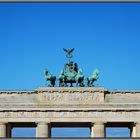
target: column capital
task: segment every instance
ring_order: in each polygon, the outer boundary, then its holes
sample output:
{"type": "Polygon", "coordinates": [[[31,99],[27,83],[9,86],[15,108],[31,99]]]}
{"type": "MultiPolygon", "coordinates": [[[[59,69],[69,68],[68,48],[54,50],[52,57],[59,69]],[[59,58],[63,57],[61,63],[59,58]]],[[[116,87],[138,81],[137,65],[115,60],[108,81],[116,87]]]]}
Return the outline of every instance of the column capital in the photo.
{"type": "Polygon", "coordinates": [[[51,122],[36,122],[37,125],[47,125],[51,122]]]}
{"type": "Polygon", "coordinates": [[[138,125],[140,125],[140,122],[133,122],[131,125],[131,127],[138,125]]]}
{"type": "Polygon", "coordinates": [[[6,125],[8,123],[4,122],[0,122],[0,125],[6,125]]]}
{"type": "Polygon", "coordinates": [[[105,123],[107,122],[101,121],[95,121],[97,122],[92,122],[91,125],[92,125],[91,128],[91,137],[104,137],[105,135],[105,123]]]}
{"type": "Polygon", "coordinates": [[[140,122],[134,122],[134,124],[140,124],[140,122]]]}
{"type": "Polygon", "coordinates": [[[103,121],[99,121],[95,122],[91,122],[92,125],[103,125],[107,122],[103,121]]]}

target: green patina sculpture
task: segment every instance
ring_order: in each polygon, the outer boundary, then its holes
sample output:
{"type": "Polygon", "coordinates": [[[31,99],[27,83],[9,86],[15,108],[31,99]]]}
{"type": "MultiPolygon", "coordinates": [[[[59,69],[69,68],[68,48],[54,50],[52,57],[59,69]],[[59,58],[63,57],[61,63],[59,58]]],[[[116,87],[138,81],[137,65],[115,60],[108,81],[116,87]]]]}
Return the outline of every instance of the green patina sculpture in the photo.
{"type": "Polygon", "coordinates": [[[97,81],[99,77],[99,70],[97,69],[95,69],[92,76],[87,77],[87,86],[95,86],[93,85],[94,81],[97,81]]]}
{"type": "MultiPolygon", "coordinates": [[[[72,87],[75,82],[76,86],[82,87],[86,85],[84,85],[84,80],[88,80],[87,81],[87,86],[95,86],[93,85],[94,81],[97,81],[99,77],[99,70],[97,69],[94,70],[93,75],[88,77],[85,79],[84,78],[83,72],[81,68],[78,68],[78,64],[70,60],[70,58],[74,57],[72,55],[73,50],[74,52],[74,48],[72,49],[64,49],[64,48],[62,49],[66,52],[66,56],[69,60],[67,64],[66,62],[63,69],[62,69],[58,78],[60,88],[61,87],[65,87],[69,86],[72,87]]],[[[46,68],[45,73],[45,77],[47,81],[50,81],[50,85],[48,85],[53,87],[55,86],[56,76],[52,75],[46,68]]]]}
{"type": "Polygon", "coordinates": [[[74,48],[72,49],[67,49],[63,48],[63,49],[66,53],[66,57],[68,58],[72,58],[73,57],[72,54],[73,50],[74,52],[74,48]]]}
{"type": "Polygon", "coordinates": [[[63,70],[61,70],[59,77],[59,86],[68,86],[69,83],[72,88],[74,82],[75,84],[76,82],[76,86],[84,86],[84,77],[82,71],[82,69],[79,69],[78,71],[78,67],[77,63],[75,63],[72,61],[68,62],[70,63],[66,63],[63,70]]]}
{"type": "Polygon", "coordinates": [[[47,81],[50,81],[50,85],[48,86],[54,87],[55,86],[56,76],[52,75],[48,70],[49,69],[45,69],[45,77],[47,81]]]}

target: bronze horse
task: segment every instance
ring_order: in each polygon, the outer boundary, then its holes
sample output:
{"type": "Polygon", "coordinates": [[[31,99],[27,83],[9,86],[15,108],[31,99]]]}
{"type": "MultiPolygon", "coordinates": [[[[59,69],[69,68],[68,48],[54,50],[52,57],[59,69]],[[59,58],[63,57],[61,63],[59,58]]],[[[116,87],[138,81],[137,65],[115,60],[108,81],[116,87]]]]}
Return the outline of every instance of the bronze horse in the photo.
{"type": "Polygon", "coordinates": [[[48,86],[53,87],[55,86],[56,76],[52,75],[46,68],[45,73],[45,75],[46,81],[50,81],[50,85],[48,86]]]}

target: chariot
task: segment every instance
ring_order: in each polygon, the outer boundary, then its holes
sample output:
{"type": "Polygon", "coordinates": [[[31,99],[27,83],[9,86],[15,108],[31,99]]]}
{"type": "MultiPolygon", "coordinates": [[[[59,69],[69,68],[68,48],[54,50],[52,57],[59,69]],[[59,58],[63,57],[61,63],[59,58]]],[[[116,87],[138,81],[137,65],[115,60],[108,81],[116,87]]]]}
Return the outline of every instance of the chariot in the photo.
{"type": "Polygon", "coordinates": [[[76,86],[84,86],[84,78],[83,74],[82,69],[78,69],[78,67],[77,63],[74,63],[75,62],[71,61],[70,62],[65,64],[64,67],[63,71],[62,69],[60,74],[59,77],[59,86],[68,86],[69,83],[72,88],[74,82],[75,84],[76,82],[76,86]]]}

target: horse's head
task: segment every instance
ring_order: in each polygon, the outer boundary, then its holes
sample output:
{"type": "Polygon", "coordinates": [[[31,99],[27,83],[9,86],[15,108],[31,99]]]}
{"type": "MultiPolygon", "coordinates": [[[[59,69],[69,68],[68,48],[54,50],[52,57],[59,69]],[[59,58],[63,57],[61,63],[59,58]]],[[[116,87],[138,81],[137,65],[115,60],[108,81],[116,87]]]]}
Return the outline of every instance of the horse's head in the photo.
{"type": "Polygon", "coordinates": [[[51,76],[51,75],[48,69],[45,69],[45,74],[46,78],[52,77],[51,76]]]}
{"type": "Polygon", "coordinates": [[[59,78],[62,78],[64,76],[64,72],[63,68],[60,72],[59,78]]]}
{"type": "Polygon", "coordinates": [[[78,74],[83,75],[83,72],[81,68],[78,70],[78,74]]]}
{"type": "Polygon", "coordinates": [[[60,75],[64,75],[64,71],[63,68],[60,72],[60,75]]]}
{"type": "Polygon", "coordinates": [[[99,78],[99,70],[97,69],[95,69],[93,73],[93,77],[95,81],[96,80],[99,78]]]}
{"type": "Polygon", "coordinates": [[[45,69],[45,77],[48,81],[52,76],[48,69],[45,69]]]}
{"type": "Polygon", "coordinates": [[[49,72],[48,69],[45,69],[45,74],[46,76],[49,72]]]}

